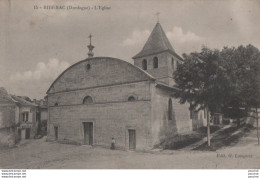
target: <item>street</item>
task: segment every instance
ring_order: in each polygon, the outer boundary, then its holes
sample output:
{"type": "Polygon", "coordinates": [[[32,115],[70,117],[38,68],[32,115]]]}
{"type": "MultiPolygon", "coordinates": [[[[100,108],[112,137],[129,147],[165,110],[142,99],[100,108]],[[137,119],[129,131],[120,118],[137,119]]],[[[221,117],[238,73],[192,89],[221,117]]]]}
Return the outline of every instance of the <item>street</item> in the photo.
{"type": "Polygon", "coordinates": [[[260,163],[259,159],[260,153],[259,148],[256,144],[255,131],[241,140],[239,143],[232,147],[226,147],[215,152],[207,151],[168,150],[147,152],[130,152],[119,150],[113,150],[97,147],[92,148],[90,147],[55,143],[44,141],[47,138],[27,140],[18,147],[1,151],[0,156],[0,167],[4,169],[84,169],[151,169],[183,169],[213,169],[217,168],[222,169],[253,169],[260,168],[260,163]]]}

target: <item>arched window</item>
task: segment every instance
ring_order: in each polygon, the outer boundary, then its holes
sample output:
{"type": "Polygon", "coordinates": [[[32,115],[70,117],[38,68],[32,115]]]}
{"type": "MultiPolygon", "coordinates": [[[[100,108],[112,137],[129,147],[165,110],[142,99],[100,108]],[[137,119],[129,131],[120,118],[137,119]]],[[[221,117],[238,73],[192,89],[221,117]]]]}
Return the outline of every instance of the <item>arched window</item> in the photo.
{"type": "Polygon", "coordinates": [[[54,105],[54,106],[58,106],[58,105],[57,101],[54,105]]]}
{"type": "Polygon", "coordinates": [[[172,68],[174,72],[174,66],[175,68],[174,63],[174,59],[173,57],[171,62],[172,68]]]}
{"type": "Polygon", "coordinates": [[[83,104],[89,104],[93,103],[93,100],[91,96],[86,96],[83,100],[83,104]]]}
{"type": "Polygon", "coordinates": [[[135,101],[135,97],[134,96],[130,96],[129,98],[128,96],[128,101],[135,101]]]}
{"type": "Polygon", "coordinates": [[[172,103],[172,99],[170,98],[168,102],[168,120],[172,120],[173,118],[173,112],[172,103]]]}
{"type": "Polygon", "coordinates": [[[147,70],[147,60],[145,58],[142,62],[142,66],[143,70],[147,70]]]}
{"type": "Polygon", "coordinates": [[[154,68],[158,68],[158,59],[159,58],[155,57],[153,59],[153,66],[154,68]]]}

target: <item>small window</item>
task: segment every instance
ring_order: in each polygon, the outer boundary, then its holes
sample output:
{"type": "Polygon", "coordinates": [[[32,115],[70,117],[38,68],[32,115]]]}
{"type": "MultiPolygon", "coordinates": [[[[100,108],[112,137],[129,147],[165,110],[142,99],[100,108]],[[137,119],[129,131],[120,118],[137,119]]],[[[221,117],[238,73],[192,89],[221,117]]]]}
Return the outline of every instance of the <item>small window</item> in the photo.
{"type": "Polygon", "coordinates": [[[134,96],[130,96],[129,98],[128,96],[128,101],[135,101],[135,97],[134,96]]]}
{"type": "Polygon", "coordinates": [[[147,70],[147,60],[145,58],[142,62],[142,66],[143,70],[147,70]]]}
{"type": "Polygon", "coordinates": [[[91,96],[86,96],[83,100],[83,104],[89,104],[93,103],[93,100],[91,96]]]}
{"type": "Polygon", "coordinates": [[[23,112],[22,115],[22,121],[27,122],[29,119],[29,112],[23,112]]]}
{"type": "Polygon", "coordinates": [[[158,59],[159,58],[155,57],[153,59],[153,66],[154,68],[158,68],[158,59]]]}
{"type": "Polygon", "coordinates": [[[58,106],[58,105],[57,101],[54,105],[54,106],[58,106]]]}
{"type": "Polygon", "coordinates": [[[91,67],[91,65],[89,64],[88,65],[87,63],[86,68],[88,71],[91,67]]]}
{"type": "Polygon", "coordinates": [[[177,69],[179,67],[180,63],[181,62],[177,61],[177,69]]]}

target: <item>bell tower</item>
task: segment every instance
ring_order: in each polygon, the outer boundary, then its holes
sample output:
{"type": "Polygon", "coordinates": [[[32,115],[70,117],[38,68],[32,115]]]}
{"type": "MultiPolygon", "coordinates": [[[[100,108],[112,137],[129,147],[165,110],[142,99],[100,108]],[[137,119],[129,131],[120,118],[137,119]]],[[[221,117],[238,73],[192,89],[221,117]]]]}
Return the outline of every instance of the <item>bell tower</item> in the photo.
{"type": "Polygon", "coordinates": [[[184,60],[177,54],[176,54],[165,33],[160,24],[159,19],[143,48],[140,52],[133,57],[134,61],[134,65],[135,65],[142,69],[146,71],[154,77],[159,81],[164,83],[170,86],[174,85],[173,73],[177,68],[178,63],[180,63],[184,60]]]}

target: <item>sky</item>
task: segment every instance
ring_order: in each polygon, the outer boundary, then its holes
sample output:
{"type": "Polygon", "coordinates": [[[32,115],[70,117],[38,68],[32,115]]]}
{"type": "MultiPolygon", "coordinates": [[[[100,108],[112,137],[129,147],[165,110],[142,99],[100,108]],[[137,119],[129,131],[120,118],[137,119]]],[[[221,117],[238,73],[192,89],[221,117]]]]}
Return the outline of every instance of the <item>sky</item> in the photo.
{"type": "Polygon", "coordinates": [[[158,1],[152,0],[68,0],[0,0],[0,87],[5,87],[9,93],[22,96],[28,96],[32,99],[40,99],[45,96],[47,90],[60,73],[73,64],[87,58],[89,40],[88,37],[90,33],[93,35],[92,43],[95,47],[93,51],[95,56],[104,56],[115,57],[133,63],[132,57],[138,53],[142,48],[152,30],[157,22],[156,12],[160,12],[159,21],[172,45],[176,52],[180,55],[194,51],[199,51],[203,45],[212,48],[222,49],[225,46],[235,46],[252,44],[260,50],[260,0],[162,0],[158,1]],[[95,7],[98,9],[85,10],[77,9],[70,10],[62,9],[44,9],[44,6],[54,6],[52,5],[80,7],[82,8],[95,7]],[[99,7],[105,7],[105,9],[99,9],[99,7]],[[38,9],[33,8],[38,5],[38,9]]]}

